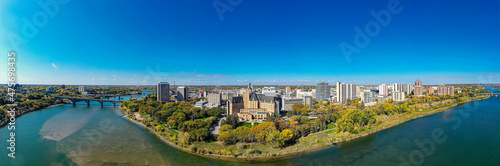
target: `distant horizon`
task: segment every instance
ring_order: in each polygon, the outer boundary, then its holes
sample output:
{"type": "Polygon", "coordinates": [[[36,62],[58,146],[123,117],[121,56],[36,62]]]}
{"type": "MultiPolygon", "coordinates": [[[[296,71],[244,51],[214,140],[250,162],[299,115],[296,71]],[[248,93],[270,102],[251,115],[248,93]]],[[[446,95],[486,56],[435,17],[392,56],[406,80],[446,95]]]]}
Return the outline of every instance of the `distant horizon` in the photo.
{"type": "MultiPolygon", "coordinates": [[[[24,85],[43,86],[59,86],[63,85],[68,86],[157,86],[156,84],[146,85],[101,85],[81,84],[18,84],[20,85],[24,85]]],[[[500,85],[500,83],[471,83],[459,84],[455,84],[451,83],[453,84],[421,84],[425,86],[444,85],[500,85]]],[[[178,84],[174,85],[176,86],[248,86],[248,84],[234,85],[208,85],[210,84],[204,85],[198,85],[178,84]]],[[[303,85],[297,85],[285,84],[281,85],[263,84],[252,84],[252,86],[301,86],[303,85]]],[[[355,85],[372,86],[377,86],[382,84],[357,84],[355,85]]],[[[304,84],[303,86],[316,86],[316,84],[304,84]]],[[[394,83],[386,84],[387,85],[395,84],[394,83]]],[[[335,84],[327,84],[330,85],[337,85],[335,84]]],[[[6,84],[0,84],[1,85],[8,85],[6,84]]],[[[170,84],[168,85],[173,85],[173,84],[168,83],[170,84]]],[[[403,83],[396,83],[399,84],[403,84],[403,83]]],[[[404,84],[408,84],[409,83],[405,83],[404,84]]]]}
{"type": "MultiPolygon", "coordinates": [[[[410,1],[397,1],[393,11],[387,7],[390,0],[382,1],[345,0],[335,1],[322,0],[313,2],[303,1],[266,1],[262,0],[246,1],[221,14],[211,1],[153,1],[149,4],[138,1],[106,1],[90,0],[85,1],[70,1],[58,5],[57,9],[41,6],[36,3],[21,3],[17,1],[0,1],[0,34],[6,38],[0,41],[0,52],[5,53],[12,51],[16,52],[16,75],[19,83],[36,84],[135,85],[151,85],[161,81],[175,81],[179,84],[194,85],[232,85],[247,82],[258,84],[313,84],[319,81],[337,81],[360,84],[376,84],[396,82],[412,83],[419,78],[426,84],[475,83],[500,83],[500,46],[500,23],[496,16],[500,15],[500,1],[456,1],[451,2],[426,0],[410,1]]],[[[1,76],[7,76],[7,71],[5,66],[0,72],[1,76]]],[[[0,65],[6,65],[7,58],[0,58],[0,65]]],[[[0,83],[7,83],[7,79],[0,79],[0,83]]]]}

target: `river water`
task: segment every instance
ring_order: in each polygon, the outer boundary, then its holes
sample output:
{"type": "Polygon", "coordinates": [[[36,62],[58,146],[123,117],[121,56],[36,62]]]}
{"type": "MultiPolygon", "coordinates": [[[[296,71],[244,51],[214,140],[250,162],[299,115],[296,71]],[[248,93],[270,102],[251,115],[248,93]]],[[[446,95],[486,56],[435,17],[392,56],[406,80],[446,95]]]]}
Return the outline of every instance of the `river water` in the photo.
{"type": "Polygon", "coordinates": [[[103,108],[97,102],[88,107],[83,101],[75,106],[68,104],[38,111],[27,114],[16,120],[16,159],[9,158],[7,149],[10,130],[5,127],[0,130],[0,165],[48,165],[52,166],[67,165],[177,165],[185,166],[196,165],[371,165],[398,165],[402,164],[413,165],[500,165],[500,98],[492,97],[485,100],[467,103],[438,114],[414,120],[363,138],[345,143],[323,150],[302,155],[283,158],[248,162],[248,161],[235,162],[202,157],[183,152],[169,146],[140,126],[126,120],[118,108],[113,108],[112,104],[106,103],[103,108]]]}

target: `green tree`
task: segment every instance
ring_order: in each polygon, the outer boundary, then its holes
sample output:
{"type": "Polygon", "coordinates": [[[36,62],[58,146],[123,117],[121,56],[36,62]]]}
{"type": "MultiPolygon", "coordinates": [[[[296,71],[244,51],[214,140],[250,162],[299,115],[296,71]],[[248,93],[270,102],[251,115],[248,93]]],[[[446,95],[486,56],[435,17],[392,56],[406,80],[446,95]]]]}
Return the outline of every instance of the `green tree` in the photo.
{"type": "Polygon", "coordinates": [[[220,141],[226,144],[229,144],[234,142],[234,137],[231,133],[230,131],[223,131],[225,132],[221,132],[218,137],[218,139],[217,137],[218,141],[220,141]]]}
{"type": "Polygon", "coordinates": [[[230,131],[229,132],[233,130],[233,127],[231,125],[227,124],[223,125],[222,125],[219,130],[220,132],[221,133],[226,131],[230,131]]]}

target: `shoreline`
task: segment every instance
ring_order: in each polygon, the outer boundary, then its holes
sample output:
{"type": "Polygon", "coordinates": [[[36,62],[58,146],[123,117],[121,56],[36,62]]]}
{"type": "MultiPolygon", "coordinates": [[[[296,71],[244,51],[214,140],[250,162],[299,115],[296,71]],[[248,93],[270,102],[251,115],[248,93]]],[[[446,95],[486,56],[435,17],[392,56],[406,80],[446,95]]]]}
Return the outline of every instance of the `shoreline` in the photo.
{"type": "MultiPolygon", "coordinates": [[[[125,114],[124,109],[120,107],[119,108],[124,114],[123,117],[132,122],[139,125],[153,134],[165,143],[172,147],[187,153],[197,155],[203,157],[233,161],[248,161],[265,160],[269,160],[281,158],[287,158],[317,152],[329,148],[336,146],[338,144],[346,143],[358,139],[366,137],[379,132],[414,120],[433,115],[443,112],[459,105],[464,104],[471,102],[483,100],[490,98],[492,96],[482,96],[484,97],[479,97],[474,100],[457,103],[454,103],[451,105],[433,109],[425,112],[416,112],[418,113],[399,115],[398,117],[403,119],[395,122],[386,126],[382,125],[366,132],[367,133],[350,134],[344,138],[338,138],[330,143],[325,143],[310,149],[302,149],[298,151],[294,151],[289,153],[279,154],[272,156],[258,156],[254,157],[250,156],[235,156],[227,155],[207,154],[203,154],[195,152],[187,148],[178,145],[168,140],[162,136],[152,129],[147,127],[141,122],[135,120],[127,116],[129,114],[125,114]]],[[[320,134],[311,135],[309,136],[314,136],[329,135],[325,133],[318,133],[320,134]]]]}
{"type": "MultiPolygon", "coordinates": [[[[15,116],[16,120],[24,115],[34,112],[50,108],[63,105],[68,104],[66,103],[61,103],[59,104],[55,104],[42,108],[36,110],[28,111],[30,112],[25,112],[21,114],[19,114],[15,116]]],[[[0,125],[0,129],[6,126],[7,126],[8,123],[3,123],[5,124],[0,125]]]]}

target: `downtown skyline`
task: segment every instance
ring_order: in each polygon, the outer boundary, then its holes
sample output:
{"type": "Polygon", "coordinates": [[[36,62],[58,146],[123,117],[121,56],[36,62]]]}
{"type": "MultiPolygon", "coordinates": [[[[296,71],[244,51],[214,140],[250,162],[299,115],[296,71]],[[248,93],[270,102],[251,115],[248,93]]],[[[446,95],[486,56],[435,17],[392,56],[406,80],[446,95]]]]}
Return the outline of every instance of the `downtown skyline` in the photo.
{"type": "MultiPolygon", "coordinates": [[[[179,85],[244,85],[249,82],[255,85],[314,85],[322,80],[332,85],[337,81],[362,85],[372,84],[411,83],[420,78],[425,84],[500,83],[500,71],[496,64],[500,60],[498,43],[500,43],[500,22],[494,16],[500,14],[496,9],[500,3],[495,1],[481,2],[468,1],[438,2],[428,0],[400,1],[400,12],[391,16],[390,22],[375,35],[366,46],[346,60],[339,45],[343,42],[353,45],[353,39],[356,35],[355,26],[363,29],[366,24],[375,19],[370,12],[385,10],[389,1],[371,2],[357,1],[279,2],[255,1],[244,1],[234,6],[232,11],[226,11],[222,20],[213,5],[213,1],[162,2],[142,3],[138,1],[119,2],[115,1],[71,1],[60,5],[44,26],[36,27],[37,33],[29,37],[24,36],[23,28],[26,24],[23,18],[33,23],[32,16],[44,8],[35,3],[29,4],[12,1],[0,1],[0,34],[8,39],[0,41],[0,50],[5,53],[14,49],[18,55],[17,64],[18,84],[106,85],[154,85],[158,82],[175,82],[179,85]],[[12,43],[11,33],[25,39],[16,47],[12,43]]],[[[6,66],[6,58],[1,58],[2,66],[6,66]]],[[[6,75],[6,70],[0,70],[0,75],[6,75]]],[[[8,83],[4,78],[0,84],[8,83]]]]}

